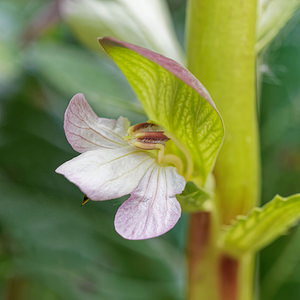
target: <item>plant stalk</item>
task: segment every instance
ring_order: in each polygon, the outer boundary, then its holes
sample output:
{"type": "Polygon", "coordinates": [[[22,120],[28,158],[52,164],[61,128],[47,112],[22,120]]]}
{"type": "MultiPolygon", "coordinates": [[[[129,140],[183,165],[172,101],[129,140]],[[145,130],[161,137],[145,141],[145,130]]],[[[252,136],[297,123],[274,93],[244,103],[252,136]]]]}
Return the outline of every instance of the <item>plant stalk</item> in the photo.
{"type": "MultiPolygon", "coordinates": [[[[250,256],[235,259],[228,256],[217,248],[218,237],[221,227],[229,223],[239,215],[248,213],[258,202],[260,188],[257,121],[256,110],[255,73],[256,13],[257,5],[256,0],[189,0],[187,15],[187,53],[188,67],[192,72],[207,88],[223,118],[225,126],[225,139],[215,166],[216,191],[215,208],[210,215],[210,232],[206,242],[199,247],[198,252],[203,254],[195,261],[191,255],[189,259],[189,266],[193,268],[194,272],[189,271],[189,286],[188,300],[206,299],[215,300],[253,300],[254,289],[253,285],[254,257],[250,256]],[[211,291],[216,291],[210,296],[205,295],[211,291]],[[208,276],[213,279],[207,280],[208,276]]],[[[204,230],[193,227],[200,226],[196,219],[201,218],[201,214],[191,217],[190,228],[190,236],[188,248],[196,252],[197,239],[192,237],[194,231],[202,236],[204,230]]]]}
{"type": "Polygon", "coordinates": [[[201,299],[200,295],[202,295],[203,299],[216,299],[216,289],[209,289],[217,284],[215,273],[216,266],[215,261],[214,249],[212,241],[212,233],[214,230],[212,226],[211,214],[207,212],[198,212],[200,213],[195,213],[190,216],[190,222],[187,252],[188,260],[188,299],[201,299]]]}

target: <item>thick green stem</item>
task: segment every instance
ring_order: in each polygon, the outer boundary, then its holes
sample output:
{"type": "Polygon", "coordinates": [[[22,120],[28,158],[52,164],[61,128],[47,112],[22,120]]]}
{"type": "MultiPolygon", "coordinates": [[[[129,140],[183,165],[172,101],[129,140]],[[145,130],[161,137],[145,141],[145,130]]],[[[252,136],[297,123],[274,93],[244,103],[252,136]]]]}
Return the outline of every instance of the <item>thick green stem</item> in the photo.
{"type": "Polygon", "coordinates": [[[225,125],[225,140],[216,164],[215,173],[219,198],[219,204],[223,222],[227,223],[238,214],[246,213],[257,203],[259,187],[258,181],[258,147],[256,111],[255,80],[255,37],[256,15],[256,0],[191,0],[189,6],[187,47],[189,68],[210,92],[223,118],[225,125]]]}
{"type": "MultiPolygon", "coordinates": [[[[225,128],[225,140],[215,166],[216,190],[216,197],[215,210],[211,215],[214,225],[206,244],[201,246],[202,258],[197,261],[198,266],[192,267],[199,272],[190,273],[189,284],[189,300],[207,298],[205,294],[201,294],[195,286],[202,286],[201,291],[217,290],[219,295],[208,299],[227,300],[253,300],[253,283],[254,257],[246,257],[236,260],[229,257],[224,253],[218,252],[217,243],[220,226],[228,224],[239,214],[246,214],[258,203],[259,187],[259,165],[255,83],[255,60],[256,0],[189,0],[187,23],[187,41],[188,67],[209,91],[224,120],[225,128]],[[205,280],[206,276],[212,276],[218,280],[205,280]],[[201,265],[207,267],[204,271],[201,265]],[[230,281],[226,275],[230,274],[230,281]]],[[[191,224],[190,231],[198,231],[191,227],[198,222],[194,220],[191,224]]],[[[191,245],[193,239],[189,239],[189,248],[196,248],[191,245]]],[[[202,230],[198,230],[201,235],[202,230]]]]}
{"type": "Polygon", "coordinates": [[[188,243],[187,253],[188,257],[188,274],[189,278],[188,285],[188,299],[194,300],[199,299],[216,299],[217,293],[217,289],[211,289],[211,287],[216,286],[217,282],[216,271],[216,261],[215,248],[212,241],[214,232],[213,223],[211,219],[211,214],[206,212],[199,212],[191,215],[190,220],[188,243]],[[199,296],[202,295],[202,298],[199,296]]]}

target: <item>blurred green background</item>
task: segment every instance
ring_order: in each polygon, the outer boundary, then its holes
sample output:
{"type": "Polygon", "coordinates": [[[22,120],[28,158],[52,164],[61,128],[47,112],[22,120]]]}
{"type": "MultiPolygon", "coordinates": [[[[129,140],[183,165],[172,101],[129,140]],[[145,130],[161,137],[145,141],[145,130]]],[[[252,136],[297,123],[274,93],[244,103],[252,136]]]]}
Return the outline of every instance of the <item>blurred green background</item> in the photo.
{"type": "MultiPolygon", "coordinates": [[[[183,300],[185,291],[185,259],[184,248],[188,215],[184,215],[174,229],[162,237],[145,241],[126,241],[115,233],[113,225],[114,214],[123,199],[97,203],[92,201],[80,208],[83,195],[76,187],[54,172],[57,166],[76,155],[65,139],[63,128],[63,114],[70,99],[76,92],[83,92],[97,113],[102,116],[114,118],[120,115],[128,117],[132,123],[146,120],[141,107],[122,75],[109,59],[102,53],[89,49],[76,38],[72,27],[53,6],[54,1],[30,0],[1,0],[0,5],[0,208],[0,299],[11,300],[92,300],[96,299],[129,300],[183,300]]],[[[300,11],[298,11],[267,49],[260,54],[258,68],[263,83],[260,88],[258,105],[260,128],[262,168],[262,202],[268,202],[276,193],[286,196],[300,191],[300,11]]],[[[261,252],[259,266],[260,295],[262,300],[300,299],[300,229],[296,228],[261,252]]],[[[179,41],[184,46],[185,0],[169,0],[168,4],[179,41]]]]}

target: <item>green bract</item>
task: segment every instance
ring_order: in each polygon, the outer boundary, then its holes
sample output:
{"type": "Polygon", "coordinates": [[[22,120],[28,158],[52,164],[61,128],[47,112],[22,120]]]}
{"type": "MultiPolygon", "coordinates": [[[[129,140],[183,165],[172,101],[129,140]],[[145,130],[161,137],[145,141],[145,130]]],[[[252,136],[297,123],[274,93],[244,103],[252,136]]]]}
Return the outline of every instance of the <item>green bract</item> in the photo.
{"type": "Polygon", "coordinates": [[[277,195],[276,197],[262,208],[256,208],[247,216],[241,216],[236,223],[227,230],[223,237],[222,244],[226,252],[237,256],[245,254],[247,252],[254,252],[259,250],[273,241],[295,224],[295,222],[300,218],[300,193],[287,198],[283,198],[277,195]]]}
{"type": "Polygon", "coordinates": [[[223,140],[224,132],[222,120],[209,94],[199,81],[186,69],[174,61],[151,51],[128,43],[122,42],[112,38],[103,38],[99,40],[104,49],[112,58],[124,74],[141,102],[149,118],[156,123],[165,128],[167,133],[178,147],[184,154],[189,169],[186,173],[186,179],[197,178],[199,184],[203,184],[212,169],[218,152],[223,140]]]}
{"type": "Polygon", "coordinates": [[[176,196],[176,197],[180,204],[182,209],[182,211],[191,213],[201,211],[208,211],[210,208],[210,202],[208,201],[211,197],[212,196],[203,189],[199,188],[192,182],[188,182],[182,194],[176,196]]]}

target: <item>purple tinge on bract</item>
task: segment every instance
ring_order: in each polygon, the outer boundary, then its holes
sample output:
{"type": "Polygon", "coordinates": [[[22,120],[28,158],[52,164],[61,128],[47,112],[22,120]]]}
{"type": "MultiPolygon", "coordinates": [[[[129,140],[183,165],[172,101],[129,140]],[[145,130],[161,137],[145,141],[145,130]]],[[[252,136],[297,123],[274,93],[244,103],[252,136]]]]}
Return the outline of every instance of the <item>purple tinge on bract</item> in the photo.
{"type": "Polygon", "coordinates": [[[171,59],[164,56],[142,47],[125,42],[124,42],[112,37],[101,37],[103,38],[98,38],[99,42],[106,51],[107,46],[115,46],[127,48],[154,62],[162,67],[191,87],[205,99],[216,109],[216,107],[210,95],[206,89],[192,73],[175,61],[171,59]]]}

